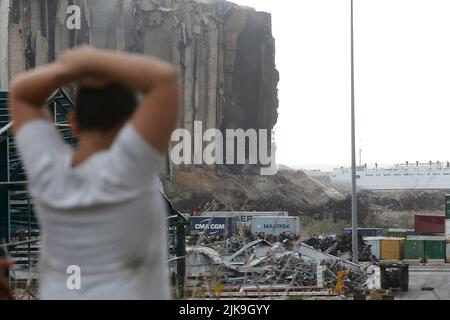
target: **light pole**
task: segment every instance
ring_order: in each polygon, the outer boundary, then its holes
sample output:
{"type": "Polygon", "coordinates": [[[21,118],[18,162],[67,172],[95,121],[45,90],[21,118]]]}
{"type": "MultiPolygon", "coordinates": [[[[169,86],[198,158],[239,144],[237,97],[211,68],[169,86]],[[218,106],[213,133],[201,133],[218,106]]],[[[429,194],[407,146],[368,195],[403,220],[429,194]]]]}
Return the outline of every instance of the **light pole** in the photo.
{"type": "Polygon", "coordinates": [[[355,79],[354,56],[354,13],[353,0],[349,0],[351,1],[351,145],[352,167],[351,171],[352,181],[352,196],[351,200],[352,206],[352,258],[353,262],[358,262],[358,239],[357,216],[357,203],[356,180],[356,147],[355,138],[356,134],[355,125],[355,79]]]}

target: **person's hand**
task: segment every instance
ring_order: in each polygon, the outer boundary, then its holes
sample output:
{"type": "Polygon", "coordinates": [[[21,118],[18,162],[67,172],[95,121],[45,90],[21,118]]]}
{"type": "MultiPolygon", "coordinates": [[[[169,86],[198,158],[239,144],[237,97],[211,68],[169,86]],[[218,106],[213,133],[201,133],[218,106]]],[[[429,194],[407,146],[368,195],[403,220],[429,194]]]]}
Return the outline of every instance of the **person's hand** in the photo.
{"type": "Polygon", "coordinates": [[[106,78],[92,75],[87,75],[87,76],[77,79],[75,83],[79,87],[97,88],[101,88],[105,87],[110,83],[106,78]]]}
{"type": "Polygon", "coordinates": [[[58,58],[57,63],[63,68],[64,72],[69,79],[73,80],[78,87],[92,87],[97,88],[106,86],[111,82],[102,75],[93,73],[90,66],[97,55],[99,50],[86,46],[81,46],[62,53],[58,58]]]}
{"type": "Polygon", "coordinates": [[[98,78],[98,75],[93,75],[89,70],[89,66],[92,59],[96,56],[97,50],[85,45],[85,46],[78,47],[67,51],[59,55],[57,62],[59,64],[63,67],[67,76],[77,82],[81,79],[88,77],[94,77],[98,78]]]}
{"type": "Polygon", "coordinates": [[[8,280],[3,276],[3,272],[12,264],[6,260],[0,260],[0,299],[13,300],[14,298],[11,292],[9,287],[8,280]]]}

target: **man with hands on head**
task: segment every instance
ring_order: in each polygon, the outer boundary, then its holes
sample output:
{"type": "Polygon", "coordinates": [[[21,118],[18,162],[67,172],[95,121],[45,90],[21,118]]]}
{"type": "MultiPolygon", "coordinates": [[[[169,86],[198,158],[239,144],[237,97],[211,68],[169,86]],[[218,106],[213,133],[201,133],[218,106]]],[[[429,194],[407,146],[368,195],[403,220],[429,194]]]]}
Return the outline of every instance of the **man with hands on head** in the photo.
{"type": "Polygon", "coordinates": [[[63,53],[56,62],[43,66],[19,76],[11,84],[11,108],[15,138],[29,181],[29,191],[34,200],[35,208],[41,227],[40,299],[170,299],[165,207],[159,194],[158,173],[163,154],[166,150],[172,132],[176,126],[180,101],[180,87],[178,71],[172,66],[156,59],[140,56],[82,47],[63,53]],[[74,114],[68,116],[72,131],[78,138],[78,147],[74,150],[66,145],[46,116],[43,106],[50,95],[57,89],[71,83],[77,84],[74,114]],[[67,274],[74,265],[80,274],[67,274]],[[72,277],[78,277],[75,286],[71,285],[72,277]],[[143,95],[137,103],[136,92],[143,95]]]}

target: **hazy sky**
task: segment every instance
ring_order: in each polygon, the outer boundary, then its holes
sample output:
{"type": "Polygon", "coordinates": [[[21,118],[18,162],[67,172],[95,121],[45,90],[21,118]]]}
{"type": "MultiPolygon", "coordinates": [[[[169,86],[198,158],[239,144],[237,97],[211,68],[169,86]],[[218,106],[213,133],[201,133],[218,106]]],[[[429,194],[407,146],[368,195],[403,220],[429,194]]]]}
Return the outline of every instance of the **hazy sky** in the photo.
{"type": "MultiPolygon", "coordinates": [[[[450,0],[355,0],[355,27],[357,138],[357,148],[363,149],[363,163],[393,163],[436,160],[445,161],[450,159],[450,149],[447,145],[450,138],[450,0]]],[[[272,13],[274,34],[277,51],[277,66],[281,74],[279,89],[280,106],[278,123],[276,127],[277,163],[324,168],[350,164],[350,38],[349,34],[350,0],[234,0],[233,2],[254,7],[272,13]]]]}

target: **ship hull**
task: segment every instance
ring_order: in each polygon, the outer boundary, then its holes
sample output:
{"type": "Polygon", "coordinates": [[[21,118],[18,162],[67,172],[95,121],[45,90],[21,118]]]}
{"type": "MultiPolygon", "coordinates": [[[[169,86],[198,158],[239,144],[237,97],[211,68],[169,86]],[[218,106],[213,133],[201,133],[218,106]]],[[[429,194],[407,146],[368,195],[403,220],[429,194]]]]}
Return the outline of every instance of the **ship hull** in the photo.
{"type": "MultiPolygon", "coordinates": [[[[432,169],[413,169],[401,169],[397,170],[391,169],[367,170],[357,170],[357,187],[361,189],[376,190],[435,190],[450,189],[450,168],[432,169]]],[[[351,187],[351,169],[337,169],[330,175],[330,183],[336,186],[351,187]]]]}

